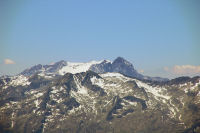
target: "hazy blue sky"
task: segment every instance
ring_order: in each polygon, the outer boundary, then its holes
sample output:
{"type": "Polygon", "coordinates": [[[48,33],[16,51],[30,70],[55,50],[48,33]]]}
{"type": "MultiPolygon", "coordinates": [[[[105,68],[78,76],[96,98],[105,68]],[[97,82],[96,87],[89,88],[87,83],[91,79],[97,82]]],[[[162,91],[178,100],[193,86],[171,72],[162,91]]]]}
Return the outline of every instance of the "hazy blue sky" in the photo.
{"type": "Polygon", "coordinates": [[[133,63],[136,69],[146,75],[154,76],[173,77],[183,75],[200,75],[200,1],[198,0],[118,0],[30,0],[26,1],[0,0],[0,75],[7,74],[17,74],[26,68],[36,64],[46,64],[62,60],[81,62],[85,62],[95,60],[107,59],[112,60],[119,56],[121,56],[133,63]]]}

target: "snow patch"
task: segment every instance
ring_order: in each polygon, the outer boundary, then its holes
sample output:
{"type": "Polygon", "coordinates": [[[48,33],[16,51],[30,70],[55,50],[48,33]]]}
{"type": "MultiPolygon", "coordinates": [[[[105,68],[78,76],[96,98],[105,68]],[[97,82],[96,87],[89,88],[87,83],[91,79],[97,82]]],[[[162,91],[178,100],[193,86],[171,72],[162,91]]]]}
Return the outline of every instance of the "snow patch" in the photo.
{"type": "Polygon", "coordinates": [[[13,86],[17,86],[22,85],[23,86],[31,84],[30,83],[28,80],[28,78],[22,75],[18,75],[20,76],[14,76],[12,80],[9,84],[13,86]]]}
{"type": "Polygon", "coordinates": [[[50,92],[53,94],[55,94],[59,92],[58,88],[57,90],[56,87],[52,87],[53,90],[50,92]]]}
{"type": "Polygon", "coordinates": [[[15,127],[14,126],[14,118],[15,114],[16,113],[12,112],[11,119],[11,128],[15,127]]]}
{"type": "Polygon", "coordinates": [[[38,75],[44,78],[49,79],[53,78],[55,75],[51,73],[46,73],[45,71],[38,74],[38,75]]]}
{"type": "Polygon", "coordinates": [[[124,77],[122,74],[118,73],[105,73],[100,75],[103,77],[124,77]]]}
{"type": "Polygon", "coordinates": [[[123,99],[123,102],[125,103],[120,103],[125,106],[131,105],[134,106],[137,106],[137,102],[134,102],[126,100],[123,99]]]}
{"type": "Polygon", "coordinates": [[[130,80],[133,80],[133,78],[129,78],[119,73],[113,72],[115,73],[108,73],[100,74],[101,77],[106,78],[115,78],[120,80],[124,82],[126,82],[130,80]]]}
{"type": "Polygon", "coordinates": [[[81,85],[80,81],[77,80],[79,79],[75,76],[74,75],[74,80],[77,86],[77,90],[78,89],[77,93],[85,95],[88,95],[88,92],[87,88],[86,88],[81,85]]]}
{"type": "Polygon", "coordinates": [[[146,89],[146,91],[151,93],[156,96],[159,97],[169,100],[171,97],[169,96],[160,94],[162,90],[165,90],[165,88],[153,87],[147,84],[140,81],[136,80],[137,85],[140,87],[142,87],[146,89]]]}
{"type": "Polygon", "coordinates": [[[36,94],[35,93],[34,97],[38,98],[42,96],[43,94],[43,92],[41,92],[36,94]]]}
{"type": "Polygon", "coordinates": [[[59,103],[63,102],[63,99],[61,98],[57,100],[57,103],[59,103]]]}
{"type": "Polygon", "coordinates": [[[103,79],[97,79],[95,76],[90,79],[92,83],[92,84],[100,86],[102,89],[104,86],[104,84],[103,79]]]}
{"type": "Polygon", "coordinates": [[[36,108],[39,108],[39,106],[41,102],[41,100],[37,99],[34,101],[36,108]]]}
{"type": "Polygon", "coordinates": [[[195,84],[195,85],[191,87],[191,90],[193,90],[197,88],[200,84],[200,79],[199,82],[195,84]]]}

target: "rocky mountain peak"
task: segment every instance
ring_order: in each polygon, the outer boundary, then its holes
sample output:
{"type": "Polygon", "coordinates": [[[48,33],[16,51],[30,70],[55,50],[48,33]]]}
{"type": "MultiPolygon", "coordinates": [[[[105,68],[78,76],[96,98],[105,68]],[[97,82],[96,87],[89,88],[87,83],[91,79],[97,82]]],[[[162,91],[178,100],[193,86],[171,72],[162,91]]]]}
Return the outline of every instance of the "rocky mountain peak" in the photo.
{"type": "Polygon", "coordinates": [[[115,65],[115,64],[120,65],[118,64],[122,65],[131,66],[133,67],[133,66],[130,62],[126,60],[122,57],[117,57],[113,62],[112,64],[115,65]]]}
{"type": "Polygon", "coordinates": [[[116,58],[112,64],[112,72],[118,72],[131,77],[142,79],[143,77],[143,75],[139,74],[134,68],[132,64],[128,61],[121,57],[117,57],[119,58],[116,58]]]}

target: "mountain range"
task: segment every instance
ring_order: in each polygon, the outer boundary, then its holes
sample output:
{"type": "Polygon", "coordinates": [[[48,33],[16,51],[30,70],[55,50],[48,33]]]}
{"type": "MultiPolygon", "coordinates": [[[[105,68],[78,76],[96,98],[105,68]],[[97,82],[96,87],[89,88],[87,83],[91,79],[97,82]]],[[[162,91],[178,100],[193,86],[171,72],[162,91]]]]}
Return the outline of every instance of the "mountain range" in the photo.
{"type": "Polygon", "coordinates": [[[134,69],[133,65],[122,57],[118,57],[112,62],[107,60],[99,61],[93,61],[86,63],[75,63],[62,61],[49,65],[37,65],[25,70],[19,74],[14,76],[4,76],[0,77],[0,132],[4,133],[200,133],[200,77],[181,77],[170,80],[165,78],[145,76],[139,73],[134,69]]]}

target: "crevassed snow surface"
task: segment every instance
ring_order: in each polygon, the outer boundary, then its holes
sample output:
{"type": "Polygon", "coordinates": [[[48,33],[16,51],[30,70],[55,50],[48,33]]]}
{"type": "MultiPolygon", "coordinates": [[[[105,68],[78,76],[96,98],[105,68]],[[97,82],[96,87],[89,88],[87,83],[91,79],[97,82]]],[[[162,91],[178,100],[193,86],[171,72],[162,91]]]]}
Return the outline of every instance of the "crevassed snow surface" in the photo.
{"type": "Polygon", "coordinates": [[[90,61],[92,62],[84,63],[79,63],[67,62],[67,66],[65,66],[61,69],[59,70],[59,74],[64,75],[66,73],[70,73],[74,74],[82,72],[85,72],[89,70],[89,69],[92,65],[101,63],[103,61],[90,61]]]}

